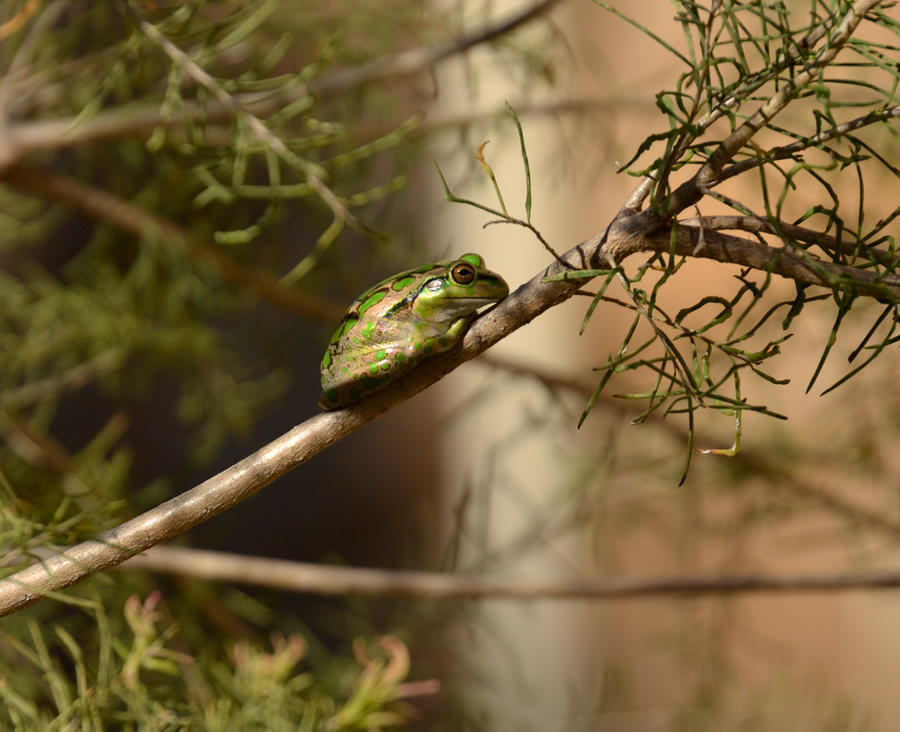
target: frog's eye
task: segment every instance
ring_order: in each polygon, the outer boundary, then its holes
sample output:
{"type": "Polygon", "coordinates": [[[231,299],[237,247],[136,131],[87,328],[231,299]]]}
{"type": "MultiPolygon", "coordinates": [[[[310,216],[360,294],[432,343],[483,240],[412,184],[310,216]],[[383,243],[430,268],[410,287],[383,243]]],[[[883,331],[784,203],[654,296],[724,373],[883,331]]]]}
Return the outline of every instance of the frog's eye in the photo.
{"type": "Polygon", "coordinates": [[[463,285],[469,285],[475,278],[476,272],[473,266],[470,264],[463,262],[454,266],[451,271],[451,277],[456,284],[463,285]]]}

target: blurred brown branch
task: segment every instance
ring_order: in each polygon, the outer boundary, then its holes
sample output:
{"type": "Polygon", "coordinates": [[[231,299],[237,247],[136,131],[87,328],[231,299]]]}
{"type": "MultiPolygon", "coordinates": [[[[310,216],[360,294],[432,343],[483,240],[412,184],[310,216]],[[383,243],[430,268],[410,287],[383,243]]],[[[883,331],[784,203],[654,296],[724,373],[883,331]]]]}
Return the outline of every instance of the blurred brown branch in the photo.
{"type": "Polygon", "coordinates": [[[453,599],[483,598],[506,599],[606,600],[668,596],[760,592],[772,593],[825,592],[900,588],[900,571],[858,572],[823,574],[744,574],[721,576],[677,576],[671,577],[556,581],[510,580],[433,572],[388,570],[321,565],[280,559],[252,557],[229,553],[164,546],[158,546],[129,560],[120,569],[138,569],[201,578],[208,581],[232,582],[319,595],[365,594],[453,599]]]}
{"type": "MultiPolygon", "coordinates": [[[[727,459],[737,464],[745,466],[755,474],[766,478],[774,489],[784,489],[813,500],[848,523],[877,531],[895,541],[900,540],[900,524],[882,511],[873,510],[857,503],[820,484],[814,484],[794,470],[782,464],[766,451],[743,446],[740,451],[727,459]]],[[[594,392],[595,386],[579,379],[560,375],[552,371],[490,353],[479,358],[479,363],[511,373],[537,380],[552,391],[563,390],[574,391],[585,397],[590,397],[594,392]]],[[[688,433],[684,426],[654,411],[646,417],[646,422],[654,425],[673,436],[681,444],[686,444],[688,433]]],[[[605,405],[624,414],[636,415],[644,410],[633,402],[603,393],[598,396],[605,405]]],[[[716,441],[714,437],[695,430],[695,442],[713,445],[716,441]]]]}
{"type": "Polygon", "coordinates": [[[183,246],[192,258],[209,263],[227,281],[251,291],[259,297],[287,310],[324,322],[330,322],[339,318],[343,311],[332,303],[301,291],[283,286],[273,277],[263,272],[253,271],[240,266],[223,253],[221,247],[198,240],[173,222],[121,198],[70,177],[33,167],[17,166],[5,172],[3,180],[21,190],[36,194],[53,203],[61,203],[75,207],[89,216],[113,225],[138,237],[150,236],[170,245],[183,246]]]}

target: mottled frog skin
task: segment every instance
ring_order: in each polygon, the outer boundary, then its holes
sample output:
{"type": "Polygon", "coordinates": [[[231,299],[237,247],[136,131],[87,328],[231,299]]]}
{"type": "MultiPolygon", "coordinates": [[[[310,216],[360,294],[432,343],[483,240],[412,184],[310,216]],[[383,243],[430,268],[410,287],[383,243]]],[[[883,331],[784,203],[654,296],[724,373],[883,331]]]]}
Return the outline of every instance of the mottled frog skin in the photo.
{"type": "Polygon", "coordinates": [[[333,409],[370,394],[409,372],[424,358],[446,351],[459,341],[481,307],[507,297],[509,287],[502,277],[486,269],[481,255],[469,253],[456,260],[443,260],[400,273],[384,280],[365,292],[351,305],[334,334],[321,363],[322,396],[318,404],[324,409],[333,409]]]}

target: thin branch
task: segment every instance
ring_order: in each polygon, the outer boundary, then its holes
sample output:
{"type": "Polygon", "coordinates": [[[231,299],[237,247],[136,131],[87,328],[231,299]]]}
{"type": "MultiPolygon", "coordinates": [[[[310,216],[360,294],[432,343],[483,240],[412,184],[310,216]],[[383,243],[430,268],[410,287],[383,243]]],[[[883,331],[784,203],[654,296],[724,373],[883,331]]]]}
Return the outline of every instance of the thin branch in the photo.
{"type": "Polygon", "coordinates": [[[684,597],[708,594],[829,592],[855,590],[900,589],[900,572],[894,571],[817,574],[743,574],[719,576],[698,576],[560,581],[508,580],[477,576],[432,572],[388,570],[321,565],[280,559],[252,557],[221,552],[159,546],[130,560],[120,569],[138,569],[201,578],[207,581],[233,582],[309,594],[332,596],[352,594],[365,595],[426,597],[431,599],[610,600],[667,596],[684,597]]]}
{"type": "Polygon", "coordinates": [[[849,241],[808,228],[780,221],[776,227],[768,220],[760,216],[721,215],[717,216],[697,217],[679,220],[681,224],[702,229],[719,231],[726,230],[738,230],[750,233],[766,233],[776,235],[782,235],[794,240],[818,246],[827,251],[834,251],[849,255],[857,255],[864,252],[866,256],[880,263],[893,265],[897,263],[898,255],[893,255],[886,251],[864,245],[858,241],[852,232],[845,231],[849,241]]]}
{"type": "Polygon", "coordinates": [[[198,240],[172,222],[105,191],[95,188],[69,177],[30,167],[19,166],[5,172],[3,180],[17,188],[37,194],[52,202],[74,206],[90,216],[106,222],[138,237],[151,237],[163,243],[184,247],[188,255],[197,260],[210,264],[226,281],[247,289],[263,299],[283,308],[320,321],[329,322],[340,318],[342,310],[330,302],[281,285],[276,279],[265,273],[252,271],[242,267],[223,254],[220,247],[198,240]]]}
{"type": "Polygon", "coordinates": [[[815,135],[803,138],[793,143],[773,148],[762,153],[759,158],[753,157],[742,160],[729,166],[722,171],[718,178],[720,182],[754,168],[758,167],[766,162],[787,159],[792,157],[803,151],[839,137],[862,127],[900,117],[900,105],[895,105],[881,110],[873,111],[867,114],[831,128],[823,130],[815,135]]]}
{"type": "MultiPolygon", "coordinates": [[[[558,99],[543,101],[522,100],[509,102],[519,117],[538,117],[549,116],[556,117],[569,114],[581,114],[587,112],[620,111],[625,107],[634,111],[647,110],[647,105],[635,99],[619,99],[596,97],[587,97],[578,99],[558,99]]],[[[439,116],[429,116],[412,131],[412,135],[423,135],[447,129],[456,129],[481,122],[487,122],[509,116],[508,109],[506,104],[494,108],[484,109],[469,108],[456,112],[445,113],[439,116]]],[[[382,126],[374,129],[361,128],[364,134],[359,135],[364,138],[372,138],[384,135],[394,129],[382,126]]]]}
{"type": "Polygon", "coordinates": [[[656,176],[651,174],[644,177],[638,186],[633,190],[628,199],[618,213],[618,217],[622,217],[639,211],[651,190],[656,176]]]}
{"type": "MultiPolygon", "coordinates": [[[[55,0],[44,11],[33,24],[13,57],[0,81],[0,119],[2,119],[2,127],[6,127],[8,123],[8,115],[9,101],[13,93],[13,86],[20,73],[32,57],[38,45],[48,31],[67,7],[67,3],[62,0],[55,0]]],[[[0,40],[16,29],[16,20],[27,21],[28,17],[36,10],[41,3],[28,3],[19,14],[0,26],[0,40]]]]}
{"type": "Polygon", "coordinates": [[[101,376],[116,370],[124,363],[126,353],[122,349],[113,347],[97,354],[83,363],[57,375],[37,380],[15,388],[10,388],[0,392],[0,409],[15,409],[45,400],[55,398],[66,392],[76,390],[92,382],[101,376]]]}
{"type": "MultiPolygon", "coordinates": [[[[48,434],[32,426],[24,418],[8,414],[0,409],[0,431],[10,448],[25,462],[32,465],[48,468],[59,477],[62,490],[82,509],[94,513],[101,510],[97,493],[83,481],[78,472],[77,462],[64,446],[48,434]]],[[[115,434],[120,435],[127,428],[127,419],[121,414],[114,414],[106,424],[115,434]]]]}
{"type": "Polygon", "coordinates": [[[31,17],[41,4],[41,0],[27,0],[24,6],[13,16],[0,25],[0,40],[6,39],[20,29],[31,17]]]}
{"type": "MultiPolygon", "coordinates": [[[[894,521],[882,510],[873,510],[848,499],[820,485],[813,485],[775,459],[767,452],[744,447],[729,459],[766,478],[773,487],[786,489],[818,502],[830,511],[853,524],[873,529],[896,541],[900,539],[900,524],[894,521]]],[[[597,386],[575,378],[563,376],[550,370],[489,353],[480,357],[479,363],[515,374],[538,380],[550,390],[563,389],[573,391],[588,398],[593,396],[597,386]]],[[[682,425],[654,411],[647,416],[646,422],[656,425],[683,444],[689,436],[682,425]]],[[[598,396],[607,406],[623,414],[632,414],[643,411],[632,402],[603,393],[598,396]]],[[[713,444],[714,438],[695,429],[695,442],[713,444]]]]}
{"type": "Polygon", "coordinates": [[[441,45],[411,49],[382,59],[377,59],[359,66],[332,73],[310,83],[309,93],[320,95],[331,95],[372,83],[400,77],[407,77],[420,74],[433,68],[443,60],[465,52],[476,46],[492,41],[545,14],[560,0],[539,0],[495,24],[484,26],[441,45]]]}
{"type": "MultiPolygon", "coordinates": [[[[778,274],[801,284],[817,285],[829,288],[840,286],[853,289],[862,294],[877,298],[892,299],[900,298],[900,275],[879,273],[868,269],[860,269],[814,258],[808,253],[802,258],[786,248],[776,248],[757,241],[690,226],[678,225],[674,245],[676,255],[702,257],[726,263],[742,265],[756,270],[778,274]],[[701,230],[703,234],[703,247],[696,251],[701,230]]],[[[666,237],[658,235],[642,239],[648,251],[670,252],[672,245],[667,233],[666,237]]]]}

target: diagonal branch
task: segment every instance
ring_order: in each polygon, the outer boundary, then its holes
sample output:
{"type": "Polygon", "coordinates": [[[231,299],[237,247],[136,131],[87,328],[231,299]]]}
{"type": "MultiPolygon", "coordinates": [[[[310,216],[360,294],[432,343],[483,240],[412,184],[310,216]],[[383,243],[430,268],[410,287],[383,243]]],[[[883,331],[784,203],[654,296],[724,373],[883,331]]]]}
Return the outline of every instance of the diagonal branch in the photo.
{"type": "MultiPolygon", "coordinates": [[[[616,218],[607,230],[584,241],[562,256],[566,264],[555,261],[474,322],[459,347],[424,362],[405,378],[341,410],[317,414],[233,466],[184,493],[91,540],[78,545],[57,556],[27,568],[0,582],[0,617],[36,601],[46,593],[62,589],[117,564],[161,542],[165,542],[238,503],[333,444],[419,392],[547,310],[575,295],[584,282],[570,279],[546,281],[549,276],[567,274],[573,266],[582,269],[600,268],[614,252],[617,261],[641,251],[669,251],[673,245],[669,230],[652,232],[647,210],[616,218]]],[[[697,250],[701,229],[682,225],[677,228],[674,246],[678,255],[703,257],[771,272],[811,285],[834,286],[834,280],[846,279],[861,292],[886,297],[900,297],[900,277],[856,270],[829,262],[817,262],[817,270],[781,249],[714,231],[704,232],[702,249],[697,250]]]]}

